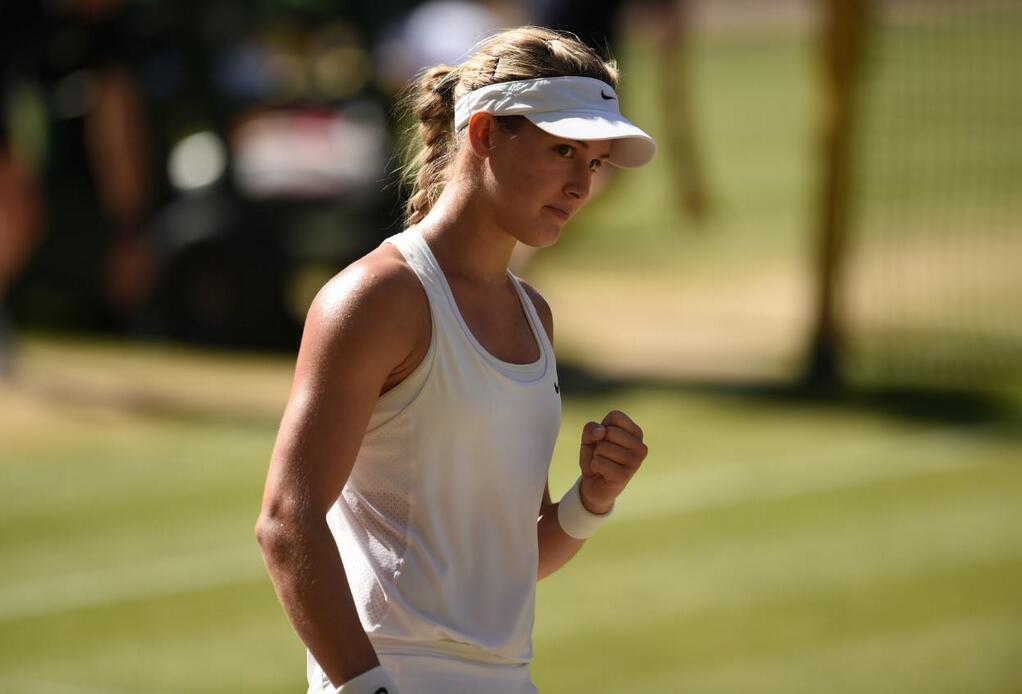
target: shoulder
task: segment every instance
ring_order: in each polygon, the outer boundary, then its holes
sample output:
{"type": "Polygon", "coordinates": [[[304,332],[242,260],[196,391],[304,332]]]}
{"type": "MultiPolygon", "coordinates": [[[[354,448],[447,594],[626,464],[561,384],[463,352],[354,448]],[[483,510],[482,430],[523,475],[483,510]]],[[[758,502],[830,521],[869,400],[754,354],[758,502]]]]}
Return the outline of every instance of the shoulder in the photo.
{"type": "Polygon", "coordinates": [[[416,275],[395,247],[389,244],[384,244],[346,267],[323,286],[312,305],[328,311],[340,305],[365,302],[390,304],[396,307],[406,300],[424,293],[416,275]]]}
{"type": "Polygon", "coordinates": [[[366,340],[366,346],[383,342],[392,347],[395,352],[407,351],[414,342],[414,337],[423,326],[429,327],[428,300],[415,272],[410,268],[396,248],[389,244],[384,244],[354,262],[329,280],[318,292],[308,312],[303,343],[309,338],[317,339],[326,345],[351,341],[345,338],[366,340]]]}
{"type": "Polygon", "coordinates": [[[548,303],[538,291],[531,285],[524,280],[519,278],[519,281],[526,293],[530,298],[545,329],[551,344],[553,344],[553,320],[552,311],[548,303]]]}

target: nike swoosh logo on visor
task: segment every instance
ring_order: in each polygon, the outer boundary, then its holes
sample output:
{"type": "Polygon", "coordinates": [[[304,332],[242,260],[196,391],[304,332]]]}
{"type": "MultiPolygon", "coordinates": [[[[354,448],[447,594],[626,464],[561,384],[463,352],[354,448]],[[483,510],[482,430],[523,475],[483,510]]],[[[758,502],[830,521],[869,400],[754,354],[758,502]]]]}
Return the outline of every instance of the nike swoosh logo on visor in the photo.
{"type": "Polygon", "coordinates": [[[601,97],[605,100],[611,100],[616,99],[616,97],[605,94],[603,90],[601,90],[601,97]]]}

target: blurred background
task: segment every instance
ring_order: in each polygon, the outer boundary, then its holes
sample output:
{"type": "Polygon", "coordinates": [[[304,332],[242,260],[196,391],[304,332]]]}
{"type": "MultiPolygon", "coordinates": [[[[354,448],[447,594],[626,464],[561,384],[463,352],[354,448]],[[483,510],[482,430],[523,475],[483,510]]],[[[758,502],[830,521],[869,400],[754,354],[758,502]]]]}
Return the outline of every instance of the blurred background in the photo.
{"type": "Polygon", "coordinates": [[[408,125],[393,109],[400,89],[423,66],[457,62],[477,39],[498,29],[530,22],[570,30],[620,60],[624,112],[659,139],[659,157],[643,170],[606,172],[589,204],[554,249],[516,254],[515,270],[542,291],[554,310],[565,420],[550,471],[555,497],[577,476],[577,439],[583,423],[620,407],[643,426],[652,453],[610,522],[571,564],[539,585],[533,675],[544,692],[1022,692],[1022,307],[1022,2],[1015,0],[568,0],[340,3],[326,0],[51,0],[0,4],[0,692],[81,694],[304,691],[304,652],[277,602],[252,531],[308,303],[327,278],[401,228],[396,166],[408,125]]]}

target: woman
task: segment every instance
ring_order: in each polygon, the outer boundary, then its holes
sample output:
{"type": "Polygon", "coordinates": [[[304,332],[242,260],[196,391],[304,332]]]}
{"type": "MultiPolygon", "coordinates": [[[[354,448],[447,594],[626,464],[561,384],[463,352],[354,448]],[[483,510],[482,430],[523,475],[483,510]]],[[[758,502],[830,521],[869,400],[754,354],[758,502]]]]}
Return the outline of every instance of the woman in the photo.
{"type": "Polygon", "coordinates": [[[411,99],[423,148],[411,167],[415,185],[407,210],[407,228],[337,275],[320,291],[309,311],[291,395],[279,431],[256,531],[279,598],[297,634],[308,647],[309,692],[522,694],[536,691],[529,676],[535,583],[567,562],[602,522],[647,454],[640,428],[619,410],[587,424],[581,433],[580,478],[558,503],[552,503],[546,476],[560,421],[560,397],[554,360],[551,311],[540,295],[506,269],[516,241],[539,248],[555,243],[567,221],[586,200],[592,175],[603,162],[639,167],[654,156],[653,139],[619,115],[615,68],[572,37],[526,26],[490,37],[459,67],[436,66],[422,76],[411,99]]]}

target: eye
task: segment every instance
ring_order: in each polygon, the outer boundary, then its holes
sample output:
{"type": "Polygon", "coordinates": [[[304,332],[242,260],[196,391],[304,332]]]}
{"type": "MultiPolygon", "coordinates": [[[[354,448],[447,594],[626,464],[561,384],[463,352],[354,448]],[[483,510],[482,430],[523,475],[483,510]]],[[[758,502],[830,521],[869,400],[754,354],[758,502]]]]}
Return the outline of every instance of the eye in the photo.
{"type": "Polygon", "coordinates": [[[593,159],[590,163],[589,167],[591,172],[596,172],[602,167],[603,163],[602,159],[593,159]]]}
{"type": "Polygon", "coordinates": [[[575,152],[575,148],[569,144],[561,144],[555,145],[555,149],[558,153],[566,158],[572,158],[575,152]]]}

